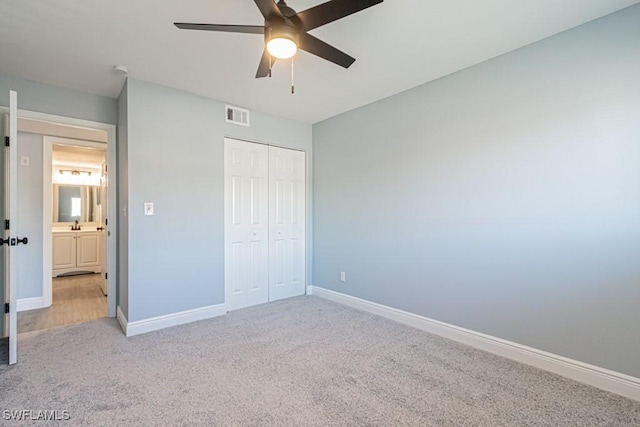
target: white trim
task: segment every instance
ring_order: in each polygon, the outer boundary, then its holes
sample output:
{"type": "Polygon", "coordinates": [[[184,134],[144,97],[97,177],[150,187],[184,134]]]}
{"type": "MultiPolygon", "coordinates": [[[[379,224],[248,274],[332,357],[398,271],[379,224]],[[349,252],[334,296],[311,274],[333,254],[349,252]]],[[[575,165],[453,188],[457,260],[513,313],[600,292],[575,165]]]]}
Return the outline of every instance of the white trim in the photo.
{"type": "Polygon", "coordinates": [[[128,322],[126,317],[122,311],[120,306],[118,304],[117,309],[117,314],[116,316],[119,323],[125,335],[127,335],[128,322]]]}
{"type": "Polygon", "coordinates": [[[308,295],[315,295],[339,303],[444,337],[505,357],[617,394],[640,401],[640,379],[634,377],[537,349],[425,317],[351,296],[316,286],[309,286],[307,291],[308,295]]]}
{"type": "Polygon", "coordinates": [[[18,299],[16,302],[17,312],[26,311],[30,310],[44,308],[48,306],[44,304],[44,299],[41,295],[41,297],[35,297],[18,299]]]}
{"type": "Polygon", "coordinates": [[[43,294],[44,302],[47,307],[52,305],[52,212],[52,177],[52,145],[49,141],[49,137],[45,135],[43,138],[42,150],[43,150],[43,206],[42,229],[43,255],[42,263],[43,273],[43,294]]]}
{"type": "Polygon", "coordinates": [[[133,336],[158,330],[170,327],[224,315],[228,312],[225,304],[220,304],[209,306],[155,317],[132,322],[128,322],[118,306],[118,320],[122,326],[126,336],[133,336]]]}

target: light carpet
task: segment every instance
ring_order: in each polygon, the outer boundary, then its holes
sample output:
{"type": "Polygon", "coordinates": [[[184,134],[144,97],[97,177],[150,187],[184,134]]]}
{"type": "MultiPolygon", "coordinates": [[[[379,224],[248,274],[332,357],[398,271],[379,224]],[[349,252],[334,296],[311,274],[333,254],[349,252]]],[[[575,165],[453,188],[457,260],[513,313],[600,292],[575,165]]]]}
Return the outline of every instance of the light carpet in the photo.
{"type": "Polygon", "coordinates": [[[232,312],[227,315],[129,338],[124,336],[114,318],[20,335],[18,365],[0,367],[0,410],[66,410],[72,418],[63,425],[234,425],[243,426],[280,425],[303,426],[312,425],[531,426],[636,426],[640,425],[640,403],[412,328],[315,297],[299,297],[232,312]]]}

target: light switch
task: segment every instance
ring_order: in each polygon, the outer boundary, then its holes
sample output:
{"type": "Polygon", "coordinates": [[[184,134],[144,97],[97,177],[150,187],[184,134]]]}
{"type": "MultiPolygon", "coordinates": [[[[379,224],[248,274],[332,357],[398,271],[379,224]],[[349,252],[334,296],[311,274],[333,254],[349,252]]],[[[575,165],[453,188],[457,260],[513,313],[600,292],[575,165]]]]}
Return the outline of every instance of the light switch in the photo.
{"type": "Polygon", "coordinates": [[[144,215],[148,216],[149,215],[154,215],[154,203],[152,202],[144,202],[144,215]]]}
{"type": "Polygon", "coordinates": [[[20,163],[21,166],[29,167],[30,165],[30,157],[28,156],[21,156],[20,163]]]}

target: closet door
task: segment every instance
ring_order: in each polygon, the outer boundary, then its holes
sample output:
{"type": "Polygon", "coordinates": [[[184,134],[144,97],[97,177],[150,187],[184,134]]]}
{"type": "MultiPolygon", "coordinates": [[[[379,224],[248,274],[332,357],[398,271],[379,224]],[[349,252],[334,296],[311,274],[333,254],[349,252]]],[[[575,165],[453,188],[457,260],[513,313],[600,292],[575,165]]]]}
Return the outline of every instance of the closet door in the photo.
{"type": "Polygon", "coordinates": [[[306,197],[306,165],[304,152],[274,147],[269,147],[269,301],[305,294],[306,258],[305,228],[306,220],[305,215],[306,197]]]}
{"type": "Polygon", "coordinates": [[[268,274],[269,263],[268,236],[268,146],[225,138],[225,282],[226,302],[228,311],[262,303],[269,301],[268,274]]]}

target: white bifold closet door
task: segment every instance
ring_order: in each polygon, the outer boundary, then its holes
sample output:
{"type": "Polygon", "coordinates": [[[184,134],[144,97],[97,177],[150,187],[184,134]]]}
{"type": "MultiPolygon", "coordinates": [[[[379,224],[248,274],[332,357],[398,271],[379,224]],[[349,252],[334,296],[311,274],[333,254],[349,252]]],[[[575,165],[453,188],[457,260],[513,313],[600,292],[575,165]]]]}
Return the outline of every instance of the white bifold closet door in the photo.
{"type": "Polygon", "coordinates": [[[268,286],[269,255],[268,194],[268,175],[269,167],[267,146],[225,138],[225,284],[226,302],[228,310],[232,310],[267,302],[269,293],[268,286]]]}
{"type": "Polygon", "coordinates": [[[289,297],[305,294],[305,260],[306,246],[305,241],[306,171],[304,152],[273,147],[225,138],[225,288],[227,309],[232,310],[289,297]]]}
{"type": "Polygon", "coordinates": [[[305,226],[306,222],[305,213],[306,200],[305,195],[305,153],[298,151],[274,147],[269,147],[269,301],[305,294],[305,226]]]}

